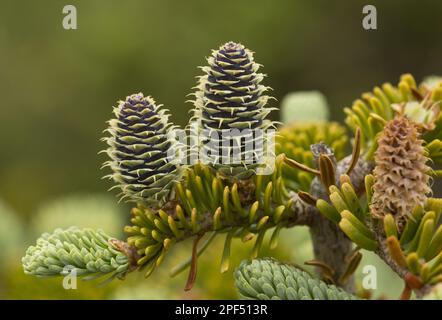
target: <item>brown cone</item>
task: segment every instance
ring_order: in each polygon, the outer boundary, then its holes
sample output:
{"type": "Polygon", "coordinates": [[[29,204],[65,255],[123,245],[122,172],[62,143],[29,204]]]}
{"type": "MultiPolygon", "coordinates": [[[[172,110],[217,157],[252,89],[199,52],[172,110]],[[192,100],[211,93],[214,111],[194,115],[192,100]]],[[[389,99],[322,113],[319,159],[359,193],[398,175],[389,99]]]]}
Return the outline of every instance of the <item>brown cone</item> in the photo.
{"type": "Polygon", "coordinates": [[[375,162],[376,166],[374,170],[375,181],[371,206],[370,206],[372,214],[375,218],[382,218],[389,213],[393,215],[400,230],[402,229],[404,223],[416,205],[424,205],[428,195],[431,191],[429,184],[429,175],[427,174],[430,168],[426,164],[428,158],[424,155],[423,140],[420,139],[418,130],[414,124],[404,116],[397,116],[387,123],[383,131],[378,138],[378,148],[375,155],[375,162]]]}

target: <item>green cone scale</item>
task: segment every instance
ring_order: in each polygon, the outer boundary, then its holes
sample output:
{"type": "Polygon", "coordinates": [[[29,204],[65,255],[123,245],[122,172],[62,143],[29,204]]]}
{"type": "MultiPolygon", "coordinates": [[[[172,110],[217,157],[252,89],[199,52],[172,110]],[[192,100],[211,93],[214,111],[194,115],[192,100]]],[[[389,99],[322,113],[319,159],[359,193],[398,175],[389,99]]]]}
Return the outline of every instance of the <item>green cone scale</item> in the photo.
{"type": "Polygon", "coordinates": [[[352,300],[358,298],[333,285],[328,285],[324,282],[314,278],[308,273],[297,268],[292,265],[282,263],[270,258],[265,258],[249,261],[243,261],[234,274],[236,287],[241,299],[262,300],[352,300]]]}
{"type": "Polygon", "coordinates": [[[145,97],[141,92],[127,97],[125,101],[120,101],[113,111],[116,117],[109,121],[109,127],[106,131],[111,135],[103,139],[109,146],[106,152],[111,159],[104,164],[112,169],[113,173],[107,176],[115,181],[116,187],[121,189],[121,199],[131,202],[139,202],[149,205],[158,205],[167,200],[174,183],[179,178],[179,170],[168,155],[168,150],[177,150],[177,140],[169,138],[168,133],[174,128],[168,120],[169,115],[149,96],[145,97]]]}
{"type": "Polygon", "coordinates": [[[130,263],[128,257],[122,251],[118,250],[113,241],[118,241],[110,237],[100,230],[96,231],[91,229],[79,229],[74,227],[65,230],[59,229],[55,230],[52,234],[45,233],[37,240],[35,245],[28,248],[25,255],[22,259],[25,274],[43,277],[65,275],[75,268],[77,276],[80,276],[87,280],[97,278],[109,274],[111,278],[116,277],[123,277],[130,268],[130,263]]]}
{"type": "Polygon", "coordinates": [[[196,93],[194,119],[198,124],[199,129],[207,139],[199,147],[204,148],[204,152],[212,155],[211,163],[222,175],[240,178],[246,178],[251,175],[263,160],[266,153],[264,140],[257,133],[258,129],[265,130],[274,126],[273,122],[265,118],[273,109],[265,107],[270,96],[264,95],[268,88],[261,84],[265,75],[258,73],[259,65],[254,60],[252,52],[247,49],[242,45],[232,42],[228,42],[213,52],[207,60],[209,65],[202,68],[205,75],[200,78],[196,93]],[[233,139],[225,135],[235,128],[241,133],[241,139],[233,139]],[[246,143],[254,144],[254,149],[246,148],[246,143]],[[216,144],[217,150],[213,149],[216,144]]]}

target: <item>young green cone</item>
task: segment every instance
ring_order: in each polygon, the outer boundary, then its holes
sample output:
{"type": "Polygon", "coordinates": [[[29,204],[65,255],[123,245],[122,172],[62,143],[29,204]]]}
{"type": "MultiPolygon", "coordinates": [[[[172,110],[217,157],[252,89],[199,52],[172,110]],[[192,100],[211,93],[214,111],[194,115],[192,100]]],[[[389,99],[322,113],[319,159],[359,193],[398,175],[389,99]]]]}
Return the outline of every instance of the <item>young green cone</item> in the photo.
{"type": "Polygon", "coordinates": [[[273,122],[265,118],[272,109],[265,107],[269,98],[265,93],[268,88],[260,84],[264,76],[258,72],[259,66],[254,60],[252,52],[239,43],[229,42],[213,52],[211,57],[207,58],[208,66],[202,68],[205,74],[200,78],[196,94],[194,118],[198,125],[198,129],[205,137],[200,146],[206,154],[212,155],[209,161],[220,173],[226,176],[242,179],[251,176],[265,157],[266,153],[265,132],[263,141],[257,131],[262,132],[273,126],[273,122]],[[230,134],[235,135],[239,130],[241,139],[231,138],[226,135],[230,134]],[[247,148],[253,144],[253,148],[247,148]]]}
{"type": "Polygon", "coordinates": [[[285,264],[269,258],[263,258],[250,261],[244,260],[236,270],[234,274],[235,284],[241,299],[250,300],[354,300],[358,298],[333,285],[329,285],[322,281],[314,278],[308,273],[289,264],[285,264]]]}
{"type": "Polygon", "coordinates": [[[178,152],[176,140],[170,138],[168,134],[174,127],[168,120],[169,115],[150,96],[146,97],[141,93],[128,96],[125,101],[120,101],[113,111],[116,117],[109,121],[109,127],[106,131],[111,135],[104,139],[109,146],[106,152],[111,159],[104,164],[111,168],[114,173],[107,175],[116,183],[115,187],[121,189],[121,198],[133,202],[140,202],[147,205],[159,205],[168,199],[174,183],[179,177],[180,170],[173,162],[173,157],[168,156],[171,151],[178,152]]]}
{"type": "Polygon", "coordinates": [[[59,229],[55,230],[52,234],[45,233],[37,240],[35,245],[28,248],[25,255],[22,259],[23,267],[26,274],[43,277],[62,275],[68,275],[74,268],[77,276],[84,277],[85,280],[98,278],[107,275],[122,278],[126,273],[132,269],[131,262],[127,255],[123,252],[123,248],[117,247],[124,242],[111,238],[101,230],[83,229],[79,229],[74,226],[65,230],[59,229]]]}

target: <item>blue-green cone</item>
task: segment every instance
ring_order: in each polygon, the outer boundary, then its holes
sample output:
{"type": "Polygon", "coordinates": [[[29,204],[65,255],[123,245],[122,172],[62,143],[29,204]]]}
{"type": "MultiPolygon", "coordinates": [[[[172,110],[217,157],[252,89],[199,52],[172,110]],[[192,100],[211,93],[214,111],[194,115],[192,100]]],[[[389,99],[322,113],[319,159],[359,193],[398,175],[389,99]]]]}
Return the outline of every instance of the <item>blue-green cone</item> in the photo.
{"type": "Polygon", "coordinates": [[[118,245],[124,243],[110,237],[100,230],[84,229],[79,229],[74,226],[65,230],[59,229],[50,234],[45,232],[37,241],[35,245],[28,248],[25,255],[22,259],[23,266],[25,274],[41,277],[64,275],[69,274],[74,267],[77,275],[87,280],[93,279],[108,275],[112,278],[117,277],[122,278],[129,271],[133,268],[128,255],[124,252],[124,248],[118,245]]]}
{"type": "Polygon", "coordinates": [[[259,138],[254,134],[245,136],[237,143],[236,154],[241,161],[232,162],[232,154],[234,149],[230,146],[222,146],[223,141],[231,142],[231,138],[222,137],[222,133],[226,130],[235,129],[241,130],[250,128],[254,133],[258,129],[265,130],[274,126],[273,122],[265,118],[274,109],[265,107],[270,96],[264,94],[269,88],[260,84],[265,75],[258,73],[259,64],[255,63],[252,52],[247,49],[242,45],[232,42],[228,42],[213,52],[211,57],[207,59],[209,65],[202,68],[205,75],[199,78],[199,84],[197,88],[193,121],[197,122],[200,133],[205,131],[207,136],[217,132],[218,139],[203,140],[198,148],[205,148],[205,152],[210,154],[213,149],[209,141],[219,143],[218,155],[208,161],[223,175],[242,179],[251,176],[262,161],[262,154],[266,155],[266,142],[256,145],[252,151],[246,151],[246,143],[259,143],[259,138]],[[230,164],[225,162],[230,158],[230,164]]]}
{"type": "Polygon", "coordinates": [[[234,273],[235,283],[240,299],[253,300],[353,300],[358,298],[333,285],[329,285],[322,281],[314,278],[308,273],[289,264],[285,264],[270,258],[264,258],[250,261],[244,260],[234,273]]]}
{"type": "Polygon", "coordinates": [[[136,202],[151,206],[159,205],[168,200],[174,183],[179,177],[179,169],[172,158],[168,157],[168,151],[177,149],[178,145],[175,139],[171,139],[167,134],[174,128],[168,120],[169,115],[150,96],[146,97],[141,93],[128,96],[125,101],[120,101],[113,111],[116,117],[108,122],[110,127],[106,130],[111,136],[103,139],[109,145],[106,152],[111,159],[103,164],[110,167],[114,173],[107,176],[115,182],[115,187],[121,189],[121,199],[131,202],[136,202]]]}

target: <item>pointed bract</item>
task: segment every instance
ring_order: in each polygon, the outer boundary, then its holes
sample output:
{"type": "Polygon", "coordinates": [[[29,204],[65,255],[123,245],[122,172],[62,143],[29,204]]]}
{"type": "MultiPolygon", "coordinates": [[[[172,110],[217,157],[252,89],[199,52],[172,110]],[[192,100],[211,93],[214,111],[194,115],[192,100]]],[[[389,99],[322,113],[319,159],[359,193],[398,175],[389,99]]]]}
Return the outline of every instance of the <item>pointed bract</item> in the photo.
{"type": "Polygon", "coordinates": [[[212,56],[208,58],[208,66],[202,68],[205,75],[199,78],[199,84],[197,88],[194,115],[194,119],[197,123],[200,131],[206,138],[199,147],[204,148],[204,152],[213,156],[208,161],[224,175],[240,178],[246,178],[253,174],[266,155],[265,144],[257,133],[258,129],[264,130],[273,127],[274,123],[266,118],[272,109],[265,107],[269,98],[265,93],[269,89],[261,84],[264,74],[258,73],[259,65],[254,60],[252,52],[247,49],[242,45],[232,42],[228,42],[213,52],[212,56]],[[228,137],[229,133],[235,135],[234,129],[238,130],[241,140],[228,137]],[[254,144],[253,150],[245,148],[247,143],[254,144]]]}
{"type": "Polygon", "coordinates": [[[159,205],[168,199],[175,181],[179,179],[180,171],[168,154],[171,150],[178,151],[176,139],[171,139],[167,133],[174,128],[168,120],[168,115],[165,110],[155,103],[154,99],[149,96],[145,97],[141,92],[127,97],[125,101],[120,101],[113,111],[117,117],[109,121],[109,137],[104,139],[109,146],[106,152],[111,159],[104,164],[111,168],[113,172],[109,177],[113,179],[117,188],[121,189],[121,199],[132,202],[139,202],[149,205],[159,205]]]}

